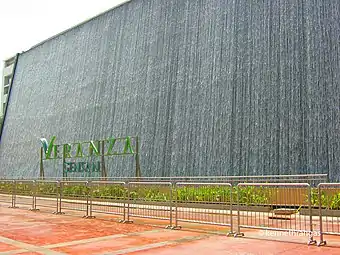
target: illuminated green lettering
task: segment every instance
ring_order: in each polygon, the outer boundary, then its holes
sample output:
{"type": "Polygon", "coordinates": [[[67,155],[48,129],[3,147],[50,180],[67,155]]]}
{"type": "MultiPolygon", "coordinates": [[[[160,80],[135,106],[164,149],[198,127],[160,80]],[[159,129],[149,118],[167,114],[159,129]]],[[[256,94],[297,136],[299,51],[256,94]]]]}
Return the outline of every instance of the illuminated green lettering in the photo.
{"type": "Polygon", "coordinates": [[[69,164],[68,162],[68,167],[67,172],[74,172],[76,168],[75,163],[71,162],[69,164]]]}
{"type": "Polygon", "coordinates": [[[83,156],[83,151],[81,143],[78,143],[77,146],[76,157],[82,158],[83,156]]]}
{"type": "Polygon", "coordinates": [[[113,138],[109,138],[107,141],[109,142],[109,146],[108,151],[106,154],[107,155],[113,155],[112,151],[114,147],[116,140],[116,139],[112,137],[113,138]]]}
{"type": "Polygon", "coordinates": [[[90,141],[89,150],[89,156],[92,156],[93,155],[93,151],[94,152],[96,156],[100,156],[100,153],[98,147],[99,149],[99,141],[96,141],[96,142],[98,146],[96,147],[95,143],[94,141],[90,141]]]}
{"type": "Polygon", "coordinates": [[[64,144],[63,147],[63,157],[66,158],[72,158],[71,151],[71,145],[69,144],[64,144]]]}
{"type": "Polygon", "coordinates": [[[84,162],[83,165],[82,171],[85,172],[89,172],[89,163],[88,162],[84,162]]]}
{"type": "Polygon", "coordinates": [[[134,153],[131,146],[131,141],[130,137],[128,137],[127,136],[125,145],[124,149],[124,152],[122,153],[127,154],[127,152],[128,151],[129,151],[128,153],[131,154],[133,154],[134,153]]]}
{"type": "Polygon", "coordinates": [[[59,145],[53,145],[54,159],[57,159],[58,157],[59,149],[58,151],[59,145]]]}
{"type": "Polygon", "coordinates": [[[69,163],[68,162],[64,162],[64,171],[66,174],[69,170],[69,163]]]}
{"type": "MultiPolygon", "coordinates": [[[[72,143],[68,143],[60,145],[55,144],[56,136],[53,136],[49,142],[45,138],[41,138],[40,140],[42,144],[42,150],[44,151],[46,160],[51,159],[57,159],[64,158],[62,159],[75,158],[82,158],[90,156],[100,157],[101,156],[117,156],[122,155],[135,154],[131,138],[132,137],[118,138],[111,137],[105,140],[93,141],[80,142],[72,143]],[[101,143],[105,143],[105,149],[102,150],[101,143]],[[62,158],[61,155],[61,146],[62,148],[62,158]],[[116,148],[119,147],[124,146],[124,148],[116,148]],[[117,141],[121,141],[117,145],[117,141]],[[86,146],[83,145],[86,144],[86,146]]],[[[88,168],[92,169],[92,165],[85,165],[75,164],[75,166],[70,165],[70,172],[75,168],[88,168]]]]}
{"type": "Polygon", "coordinates": [[[54,142],[56,138],[56,136],[54,136],[50,139],[52,140],[48,143],[46,139],[44,138],[43,138],[39,140],[43,143],[42,144],[45,154],[46,159],[50,159],[51,157],[52,149],[53,151],[54,142]]]}
{"type": "Polygon", "coordinates": [[[100,166],[100,162],[99,161],[97,162],[93,162],[92,165],[92,172],[100,172],[101,170],[100,166]]]}
{"type": "Polygon", "coordinates": [[[83,170],[84,162],[78,162],[77,167],[77,171],[75,172],[83,172],[83,170]]]}

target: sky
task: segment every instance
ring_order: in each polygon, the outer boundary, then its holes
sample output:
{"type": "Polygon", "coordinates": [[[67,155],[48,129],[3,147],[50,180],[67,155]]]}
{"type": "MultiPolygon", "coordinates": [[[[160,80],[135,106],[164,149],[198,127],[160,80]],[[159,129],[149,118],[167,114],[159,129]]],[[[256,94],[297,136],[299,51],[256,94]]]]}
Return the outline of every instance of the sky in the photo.
{"type": "Polygon", "coordinates": [[[0,70],[2,70],[3,60],[23,51],[27,50],[34,45],[77,24],[126,1],[127,0],[60,0],[56,1],[38,0],[0,0],[0,70]]]}

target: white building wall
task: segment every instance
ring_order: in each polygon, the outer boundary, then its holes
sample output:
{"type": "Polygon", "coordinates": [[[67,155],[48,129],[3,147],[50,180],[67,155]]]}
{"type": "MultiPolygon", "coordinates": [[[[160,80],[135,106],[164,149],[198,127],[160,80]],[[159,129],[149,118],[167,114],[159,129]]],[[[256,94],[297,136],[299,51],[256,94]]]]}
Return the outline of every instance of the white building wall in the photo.
{"type": "Polygon", "coordinates": [[[4,61],[2,73],[1,77],[2,77],[1,81],[0,92],[0,116],[3,116],[5,111],[5,107],[7,100],[10,86],[13,75],[14,67],[15,57],[12,57],[4,61]]]}
{"type": "Polygon", "coordinates": [[[3,106],[4,104],[4,92],[3,79],[1,79],[0,90],[0,117],[3,116],[4,112],[3,106]]]}

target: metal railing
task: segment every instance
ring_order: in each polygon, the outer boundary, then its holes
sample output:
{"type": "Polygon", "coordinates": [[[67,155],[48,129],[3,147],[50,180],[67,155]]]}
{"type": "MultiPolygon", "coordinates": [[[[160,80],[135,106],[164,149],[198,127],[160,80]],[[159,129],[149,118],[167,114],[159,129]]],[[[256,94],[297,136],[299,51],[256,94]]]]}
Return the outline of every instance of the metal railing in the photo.
{"type": "Polygon", "coordinates": [[[340,183],[321,183],[314,189],[307,183],[243,183],[233,186],[229,183],[205,182],[156,182],[86,181],[64,181],[28,180],[0,180],[0,203],[14,208],[18,206],[33,210],[46,209],[53,210],[55,214],[69,213],[73,211],[83,212],[86,218],[102,215],[116,216],[121,222],[131,223],[138,218],[143,218],[145,222],[152,218],[152,224],[160,224],[172,229],[179,229],[185,227],[203,228],[203,226],[212,226],[220,228],[235,236],[243,236],[242,229],[253,229],[305,233],[308,237],[308,244],[315,244],[314,236],[320,234],[320,245],[325,245],[324,235],[340,235],[340,183]]]}
{"type": "Polygon", "coordinates": [[[15,198],[15,202],[14,203],[22,205],[29,206],[32,211],[35,207],[35,197],[34,195],[36,187],[35,186],[35,181],[25,180],[21,180],[19,181],[14,181],[15,198]]]}
{"type": "Polygon", "coordinates": [[[0,183],[0,202],[3,203],[8,204],[11,206],[9,207],[14,207],[16,205],[13,205],[13,198],[15,194],[14,191],[15,185],[15,181],[9,180],[1,180],[0,183]]]}
{"type": "Polygon", "coordinates": [[[195,223],[202,224],[226,226],[230,227],[229,235],[233,233],[233,207],[232,203],[233,197],[233,192],[232,185],[228,183],[186,183],[177,183],[175,189],[175,195],[174,197],[176,202],[175,207],[175,228],[181,228],[179,222],[195,223]]]}
{"type": "Polygon", "coordinates": [[[313,238],[313,223],[311,211],[311,189],[309,184],[305,183],[253,183],[251,184],[243,183],[237,185],[237,199],[238,229],[235,236],[241,236],[245,235],[241,232],[241,228],[247,228],[267,230],[278,231],[285,231],[301,233],[308,235],[308,244],[315,244],[316,242],[313,238]],[[300,214],[300,209],[307,209],[310,215],[304,215],[300,214]]]}
{"type": "Polygon", "coordinates": [[[60,213],[64,212],[61,210],[77,211],[81,211],[88,212],[89,185],[89,181],[62,181],[60,182],[59,183],[60,187],[59,198],[60,208],[59,213],[60,213]]]}
{"type": "Polygon", "coordinates": [[[59,198],[60,190],[60,183],[56,181],[39,181],[39,180],[35,182],[35,191],[33,194],[35,202],[34,210],[38,210],[41,208],[55,210],[53,213],[58,214],[61,212],[60,207],[60,196],[59,198]]]}
{"type": "Polygon", "coordinates": [[[169,228],[173,227],[173,209],[172,188],[172,184],[169,182],[129,182],[128,185],[127,217],[126,222],[132,222],[131,217],[146,218],[160,220],[165,220],[170,223],[165,228],[169,228]]]}
{"type": "Polygon", "coordinates": [[[121,221],[125,221],[127,205],[128,190],[125,182],[101,181],[94,181],[90,183],[90,196],[88,217],[95,217],[91,214],[94,212],[97,213],[115,215],[122,217],[121,221]]]}
{"type": "Polygon", "coordinates": [[[317,201],[313,200],[314,204],[318,204],[319,225],[320,229],[320,241],[319,246],[326,245],[326,241],[324,239],[324,235],[340,235],[340,183],[322,183],[318,185],[317,194],[318,196],[317,201]]]}

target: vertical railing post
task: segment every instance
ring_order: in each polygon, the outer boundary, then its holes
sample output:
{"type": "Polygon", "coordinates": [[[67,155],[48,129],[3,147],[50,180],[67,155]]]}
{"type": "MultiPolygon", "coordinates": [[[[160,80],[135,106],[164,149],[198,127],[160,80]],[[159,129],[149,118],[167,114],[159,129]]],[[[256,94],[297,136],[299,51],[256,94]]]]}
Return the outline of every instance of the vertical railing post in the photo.
{"type": "Polygon", "coordinates": [[[177,228],[175,229],[179,228],[178,223],[178,195],[177,188],[177,184],[176,182],[174,186],[175,188],[174,192],[175,190],[175,224],[174,228],[177,228]]]}
{"type": "Polygon", "coordinates": [[[62,211],[62,182],[58,180],[56,183],[57,189],[57,195],[56,193],[57,201],[57,212],[56,210],[55,214],[65,214],[62,211]]]}
{"type": "Polygon", "coordinates": [[[93,204],[92,189],[92,183],[90,180],[88,184],[89,185],[88,194],[89,192],[90,206],[89,210],[90,216],[89,214],[90,218],[95,218],[95,216],[93,216],[93,204]]]}
{"type": "Polygon", "coordinates": [[[32,209],[30,210],[35,211],[36,211],[36,182],[34,179],[32,182],[32,209]]]}
{"type": "Polygon", "coordinates": [[[132,219],[131,221],[130,218],[130,202],[131,204],[130,197],[130,189],[131,191],[130,186],[131,186],[129,182],[127,184],[128,193],[127,198],[127,208],[126,210],[126,205],[124,202],[124,215],[126,214],[128,216],[124,216],[124,220],[123,219],[122,223],[133,223],[132,219]]]}
{"type": "Polygon", "coordinates": [[[172,229],[173,225],[172,227],[173,223],[173,217],[172,213],[173,215],[172,211],[173,205],[172,196],[173,198],[172,194],[173,190],[172,187],[172,183],[170,183],[169,186],[170,191],[169,194],[170,192],[169,197],[169,208],[170,214],[169,216],[170,220],[170,224],[165,228],[172,229]]]}
{"type": "Polygon", "coordinates": [[[85,183],[86,187],[86,214],[83,218],[92,219],[96,217],[92,215],[92,196],[91,181],[88,181],[85,183]]]}
{"type": "Polygon", "coordinates": [[[36,202],[37,190],[38,188],[37,184],[35,180],[33,180],[32,183],[32,209],[31,207],[30,211],[38,211],[40,210],[36,208],[36,202]]]}
{"type": "Polygon", "coordinates": [[[11,207],[9,208],[14,208],[15,206],[15,188],[16,184],[14,180],[12,182],[12,192],[11,207]]]}
{"type": "Polygon", "coordinates": [[[233,196],[232,192],[233,187],[230,183],[230,186],[228,186],[230,191],[229,201],[230,205],[229,203],[230,217],[230,233],[229,231],[228,236],[234,235],[236,232],[234,231],[233,220],[233,196]]]}
{"type": "Polygon", "coordinates": [[[85,184],[86,190],[86,215],[82,217],[84,218],[88,218],[89,216],[89,199],[88,184],[88,180],[85,184]]]}
{"type": "Polygon", "coordinates": [[[175,224],[172,228],[172,229],[177,230],[181,229],[181,227],[182,226],[178,225],[178,194],[177,189],[178,187],[176,182],[175,181],[172,187],[172,193],[174,190],[175,197],[174,195],[175,205],[175,224]]]}
{"type": "Polygon", "coordinates": [[[61,205],[62,189],[62,184],[59,180],[57,186],[57,213],[58,215],[61,211],[61,205]]]}
{"type": "Polygon", "coordinates": [[[239,183],[236,187],[237,199],[237,231],[234,235],[234,237],[244,236],[244,233],[241,233],[240,225],[241,221],[240,216],[240,196],[239,192],[240,186],[239,183]]]}
{"type": "Polygon", "coordinates": [[[126,208],[127,210],[126,206],[127,202],[126,204],[127,201],[128,189],[126,185],[126,183],[124,183],[124,192],[125,190],[124,194],[124,198],[123,196],[124,201],[122,202],[124,202],[123,215],[123,220],[119,221],[121,222],[125,222],[126,220],[126,208]]]}
{"type": "Polygon", "coordinates": [[[35,205],[34,196],[35,198],[35,192],[34,188],[35,190],[34,183],[36,181],[32,181],[31,188],[32,202],[32,207],[28,210],[33,211],[34,211],[35,205]]]}
{"type": "Polygon", "coordinates": [[[11,198],[12,196],[11,201],[11,206],[8,208],[19,208],[16,205],[16,196],[17,194],[16,193],[17,183],[14,179],[12,182],[12,191],[11,198]]]}
{"type": "Polygon", "coordinates": [[[60,189],[59,185],[60,187],[59,182],[58,180],[56,183],[56,211],[52,213],[54,214],[58,214],[59,212],[59,189],[60,189]]]}
{"type": "Polygon", "coordinates": [[[124,223],[130,222],[130,183],[127,184],[128,189],[128,193],[127,204],[127,214],[126,221],[124,223]]]}
{"type": "Polygon", "coordinates": [[[59,184],[60,184],[59,195],[59,213],[57,214],[64,214],[62,211],[62,199],[63,195],[62,197],[63,189],[63,182],[60,181],[59,184]]]}
{"type": "Polygon", "coordinates": [[[321,192],[322,192],[321,188],[322,184],[321,183],[317,185],[318,193],[318,200],[319,220],[320,228],[319,226],[320,236],[320,241],[318,245],[318,246],[322,246],[326,245],[326,241],[324,240],[323,229],[322,211],[322,196],[321,192]]]}
{"type": "Polygon", "coordinates": [[[316,240],[313,239],[313,217],[312,212],[311,195],[311,187],[309,183],[307,187],[308,193],[308,199],[309,215],[310,227],[310,231],[308,245],[315,244],[316,244],[316,240]]]}
{"type": "Polygon", "coordinates": [[[12,204],[12,208],[17,208],[16,205],[17,188],[17,183],[14,179],[13,184],[13,192],[12,196],[13,200],[12,198],[13,203],[12,204]]]}

